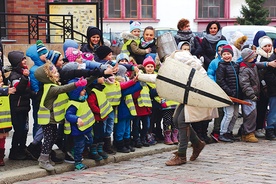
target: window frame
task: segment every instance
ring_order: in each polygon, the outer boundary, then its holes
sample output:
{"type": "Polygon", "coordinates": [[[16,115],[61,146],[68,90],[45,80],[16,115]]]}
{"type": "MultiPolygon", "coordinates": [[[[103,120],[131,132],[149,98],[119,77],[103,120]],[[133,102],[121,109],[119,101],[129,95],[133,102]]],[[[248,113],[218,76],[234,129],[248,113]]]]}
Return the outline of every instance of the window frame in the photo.
{"type": "Polygon", "coordinates": [[[110,20],[110,21],[114,22],[118,21],[123,22],[127,22],[130,20],[137,20],[141,21],[145,20],[147,21],[154,22],[158,21],[156,15],[156,1],[158,0],[152,0],[152,17],[150,18],[143,18],[142,13],[142,7],[145,6],[145,5],[142,6],[142,1],[144,0],[136,0],[137,6],[137,16],[135,17],[126,17],[126,7],[125,0],[120,0],[121,14],[122,15],[118,18],[110,18],[109,15],[109,1],[111,0],[103,0],[104,2],[104,18],[102,18],[106,21],[110,20]]]}
{"type": "MultiPolygon", "coordinates": [[[[223,7],[219,5],[214,5],[214,4],[212,5],[204,6],[204,0],[198,0],[197,0],[196,7],[196,17],[199,19],[218,19],[225,18],[225,9],[226,1],[216,0],[212,0],[213,2],[218,1],[220,2],[218,3],[224,2],[223,7]],[[217,8],[219,9],[218,13],[218,17],[210,17],[210,9],[213,8],[217,8]],[[207,17],[204,17],[204,8],[207,8],[208,12],[207,10],[207,17]],[[223,15],[224,16],[220,17],[221,12],[221,8],[223,8],[224,12],[223,10],[223,15]],[[202,6],[200,9],[200,3],[202,6]],[[201,17],[199,16],[200,14],[201,12],[201,17]],[[201,3],[199,2],[201,1],[201,3]]],[[[205,1],[209,1],[211,0],[207,0],[205,1]]]]}

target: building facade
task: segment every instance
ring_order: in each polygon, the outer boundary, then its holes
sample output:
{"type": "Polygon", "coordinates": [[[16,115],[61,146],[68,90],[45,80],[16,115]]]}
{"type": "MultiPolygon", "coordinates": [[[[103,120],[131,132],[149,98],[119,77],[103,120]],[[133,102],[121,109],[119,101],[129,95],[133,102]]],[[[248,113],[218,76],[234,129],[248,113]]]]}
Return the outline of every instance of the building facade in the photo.
{"type": "MultiPolygon", "coordinates": [[[[208,23],[212,20],[216,20],[220,22],[222,26],[236,24],[236,18],[240,15],[241,5],[245,4],[245,0],[168,0],[98,0],[40,0],[0,0],[0,12],[26,14],[46,14],[47,10],[46,2],[62,2],[75,3],[84,2],[88,3],[101,1],[103,6],[103,32],[120,32],[129,30],[129,20],[136,20],[142,23],[142,27],[150,26],[157,27],[165,27],[176,28],[178,20],[184,17],[190,21],[192,31],[204,31],[208,23]]],[[[266,0],[264,6],[268,7],[272,21],[269,25],[276,26],[276,0],[266,0]]],[[[1,34],[3,31],[3,27],[16,28],[16,25],[1,25],[1,34]]],[[[12,31],[14,29],[8,29],[12,31]]],[[[9,16],[7,16],[8,20],[9,16]]]]}

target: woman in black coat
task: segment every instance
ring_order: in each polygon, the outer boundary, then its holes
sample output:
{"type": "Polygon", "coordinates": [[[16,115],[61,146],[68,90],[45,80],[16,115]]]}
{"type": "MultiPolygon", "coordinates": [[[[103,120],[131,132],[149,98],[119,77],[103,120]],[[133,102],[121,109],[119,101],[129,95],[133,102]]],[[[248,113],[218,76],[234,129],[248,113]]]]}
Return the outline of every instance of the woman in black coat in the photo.
{"type": "Polygon", "coordinates": [[[210,63],[214,58],[215,60],[216,52],[216,47],[217,43],[221,40],[226,40],[226,38],[222,35],[221,31],[221,27],[219,22],[215,21],[212,21],[207,25],[206,30],[207,35],[203,38],[201,45],[203,53],[204,61],[204,68],[207,70],[210,63]]]}

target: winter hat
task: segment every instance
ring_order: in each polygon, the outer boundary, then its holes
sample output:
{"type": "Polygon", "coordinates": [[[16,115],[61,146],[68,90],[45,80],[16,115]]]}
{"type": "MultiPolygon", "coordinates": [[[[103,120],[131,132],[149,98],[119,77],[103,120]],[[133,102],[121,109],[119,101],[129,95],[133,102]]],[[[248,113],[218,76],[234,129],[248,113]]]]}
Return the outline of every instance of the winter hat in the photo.
{"type": "Polygon", "coordinates": [[[51,49],[48,53],[46,58],[51,61],[54,65],[56,64],[58,60],[61,55],[62,54],[58,51],[52,50],[51,49]]]}
{"type": "Polygon", "coordinates": [[[62,71],[66,71],[75,70],[79,68],[79,64],[76,62],[71,62],[66,64],[62,67],[62,71]]]}
{"type": "Polygon", "coordinates": [[[120,64],[118,66],[118,71],[116,75],[117,76],[119,76],[125,78],[126,76],[127,68],[124,66],[120,64]]]}
{"type": "Polygon", "coordinates": [[[129,60],[129,56],[128,55],[124,53],[119,53],[121,54],[117,55],[116,60],[116,62],[120,62],[121,60],[126,59],[128,62],[129,60]]]}
{"type": "Polygon", "coordinates": [[[272,45],[273,44],[271,38],[267,36],[264,36],[260,38],[259,39],[258,43],[259,41],[259,47],[261,48],[265,46],[266,45],[271,44],[272,45]]]}
{"type": "Polygon", "coordinates": [[[262,36],[266,36],[266,32],[262,30],[259,30],[255,35],[253,41],[253,45],[256,45],[254,46],[259,47],[259,43],[258,42],[259,38],[264,37],[262,36]]]}
{"type": "Polygon", "coordinates": [[[150,56],[148,56],[148,57],[144,59],[143,64],[144,68],[145,67],[149,64],[152,64],[154,67],[155,69],[156,65],[152,57],[150,56]]]}
{"type": "MultiPolygon", "coordinates": [[[[68,93],[69,98],[70,100],[74,100],[79,101],[80,94],[82,90],[86,88],[86,86],[80,86],[75,89],[69,92],[68,93]]],[[[69,84],[70,83],[74,83],[78,81],[78,79],[76,78],[71,80],[67,83],[69,84]]]]}
{"type": "Polygon", "coordinates": [[[82,55],[82,52],[81,51],[77,49],[72,47],[68,47],[65,53],[65,55],[69,62],[75,62],[78,57],[82,55]]]}
{"type": "Polygon", "coordinates": [[[89,39],[93,36],[96,35],[100,35],[98,36],[102,37],[102,33],[101,30],[96,27],[92,26],[89,26],[87,29],[87,39],[89,39]]]}
{"type": "Polygon", "coordinates": [[[19,51],[12,51],[8,53],[8,59],[12,66],[12,67],[16,67],[21,63],[23,58],[25,57],[23,52],[19,51]]]}
{"type": "Polygon", "coordinates": [[[94,59],[94,55],[92,53],[88,52],[83,52],[82,54],[82,58],[89,61],[93,61],[94,59]]]}
{"type": "Polygon", "coordinates": [[[136,21],[132,21],[131,19],[130,24],[130,31],[131,33],[134,29],[138,29],[141,30],[141,23],[136,21]]]}
{"type": "Polygon", "coordinates": [[[65,53],[67,49],[67,48],[72,47],[78,49],[79,47],[78,43],[74,40],[70,39],[66,39],[64,43],[63,44],[63,51],[65,56],[65,53]]]}
{"type": "Polygon", "coordinates": [[[100,60],[103,60],[108,54],[112,52],[112,50],[107,46],[101,46],[95,51],[100,60]]]}
{"type": "Polygon", "coordinates": [[[41,40],[37,40],[36,43],[37,48],[37,52],[39,56],[46,54],[48,51],[47,49],[41,40]]]}
{"type": "Polygon", "coordinates": [[[244,48],[241,53],[241,55],[243,59],[243,61],[247,61],[251,59],[256,57],[256,53],[252,50],[248,48],[244,48]]]}
{"type": "Polygon", "coordinates": [[[226,45],[224,46],[223,46],[221,51],[221,55],[225,52],[230,52],[233,57],[233,50],[231,46],[230,45],[226,45]]]}

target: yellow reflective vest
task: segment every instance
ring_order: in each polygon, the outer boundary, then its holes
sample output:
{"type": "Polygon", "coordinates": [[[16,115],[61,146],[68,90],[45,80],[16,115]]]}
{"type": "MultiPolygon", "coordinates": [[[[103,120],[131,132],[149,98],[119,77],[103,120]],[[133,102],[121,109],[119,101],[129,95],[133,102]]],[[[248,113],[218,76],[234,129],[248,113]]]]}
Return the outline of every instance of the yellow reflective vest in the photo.
{"type": "Polygon", "coordinates": [[[108,100],[107,101],[106,95],[103,91],[99,91],[98,89],[93,88],[92,90],[96,95],[97,100],[100,111],[100,115],[101,119],[103,119],[107,117],[110,112],[112,112],[113,109],[111,105],[108,100]]]}
{"type": "Polygon", "coordinates": [[[130,55],[130,53],[128,49],[128,46],[132,43],[130,42],[135,41],[138,46],[140,44],[140,40],[138,39],[136,40],[127,40],[122,47],[121,52],[122,53],[126,53],[124,54],[130,55]]]}
{"type": "Polygon", "coordinates": [[[131,115],[133,116],[137,116],[136,108],[135,107],[132,96],[131,94],[127,95],[125,97],[125,102],[129,110],[131,115]]]}
{"type": "MultiPolygon", "coordinates": [[[[44,102],[49,90],[51,86],[59,86],[55,84],[44,84],[43,88],[44,88],[43,94],[40,102],[40,106],[38,112],[38,124],[42,125],[46,125],[50,123],[50,110],[44,106],[44,102]]],[[[56,122],[59,122],[65,119],[65,110],[67,106],[68,100],[69,99],[67,94],[65,93],[61,93],[63,94],[59,94],[57,98],[54,102],[53,107],[54,118],[56,122]]]]}
{"type": "Polygon", "coordinates": [[[106,95],[107,99],[112,106],[118,106],[120,104],[121,96],[122,96],[121,94],[121,90],[120,83],[117,81],[116,81],[112,84],[108,84],[104,83],[105,87],[103,90],[103,91],[106,95]]]}
{"type": "Polygon", "coordinates": [[[140,107],[152,107],[151,99],[149,93],[149,87],[146,85],[145,84],[140,92],[140,95],[137,100],[139,108],[140,107]]]}
{"type": "Polygon", "coordinates": [[[9,128],[13,127],[12,126],[11,117],[10,109],[10,105],[9,96],[0,96],[0,129],[9,128]]]}
{"type": "MultiPolygon", "coordinates": [[[[68,103],[68,108],[72,105],[76,107],[77,109],[76,116],[77,116],[82,119],[82,120],[84,124],[83,126],[77,128],[81,131],[84,131],[92,126],[95,122],[94,114],[92,112],[87,102],[88,101],[80,102],[79,102],[71,100],[68,103]]],[[[69,134],[71,134],[71,126],[70,122],[66,121],[65,120],[64,129],[64,133],[68,135],[69,134]]]]}

